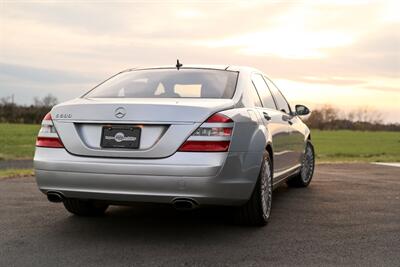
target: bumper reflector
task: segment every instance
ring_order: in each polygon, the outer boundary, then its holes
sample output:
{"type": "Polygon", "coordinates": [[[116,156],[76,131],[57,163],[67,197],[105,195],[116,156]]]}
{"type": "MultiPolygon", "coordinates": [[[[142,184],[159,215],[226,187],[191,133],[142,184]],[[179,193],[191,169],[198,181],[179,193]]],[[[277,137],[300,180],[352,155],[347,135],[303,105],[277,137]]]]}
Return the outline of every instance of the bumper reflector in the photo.
{"type": "Polygon", "coordinates": [[[190,152],[225,152],[227,151],[229,147],[230,141],[186,141],[179,149],[179,151],[190,152]]]}

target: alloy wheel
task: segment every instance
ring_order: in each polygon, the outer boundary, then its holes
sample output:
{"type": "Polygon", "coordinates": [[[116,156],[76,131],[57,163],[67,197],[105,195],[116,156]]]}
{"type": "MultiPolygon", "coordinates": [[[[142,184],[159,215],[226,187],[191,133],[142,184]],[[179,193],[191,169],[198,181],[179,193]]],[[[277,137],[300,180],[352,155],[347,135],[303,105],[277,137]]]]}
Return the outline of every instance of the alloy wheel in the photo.
{"type": "Polygon", "coordinates": [[[303,157],[302,167],[301,172],[301,177],[304,183],[308,183],[311,178],[313,174],[315,161],[314,156],[314,151],[311,145],[309,144],[307,144],[305,153],[303,157]]]}
{"type": "Polygon", "coordinates": [[[272,178],[270,164],[268,160],[266,160],[264,164],[264,167],[263,174],[261,177],[261,201],[263,216],[266,221],[269,218],[271,209],[272,197],[272,178]]]}

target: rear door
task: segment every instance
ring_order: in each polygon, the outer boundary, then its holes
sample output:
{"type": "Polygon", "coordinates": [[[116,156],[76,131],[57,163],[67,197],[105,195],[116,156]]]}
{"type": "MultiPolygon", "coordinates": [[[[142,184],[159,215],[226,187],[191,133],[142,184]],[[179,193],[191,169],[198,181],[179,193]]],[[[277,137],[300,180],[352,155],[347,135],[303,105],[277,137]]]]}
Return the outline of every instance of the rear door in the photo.
{"type": "Polygon", "coordinates": [[[278,111],[274,100],[268,87],[261,74],[255,73],[252,76],[252,81],[257,91],[262,103],[262,107],[258,109],[259,113],[263,120],[265,126],[271,134],[272,136],[274,159],[274,173],[280,173],[284,172],[291,167],[290,161],[288,160],[289,156],[289,150],[288,146],[289,138],[289,130],[287,122],[283,119],[281,111],[278,111]]]}
{"type": "Polygon", "coordinates": [[[297,117],[293,115],[290,106],[285,98],[279,89],[275,85],[271,80],[264,76],[265,79],[278,107],[278,109],[281,113],[282,121],[287,124],[288,129],[287,150],[287,160],[290,164],[291,168],[301,163],[301,158],[304,148],[304,136],[299,129],[301,129],[298,124],[300,123],[297,117]]]}

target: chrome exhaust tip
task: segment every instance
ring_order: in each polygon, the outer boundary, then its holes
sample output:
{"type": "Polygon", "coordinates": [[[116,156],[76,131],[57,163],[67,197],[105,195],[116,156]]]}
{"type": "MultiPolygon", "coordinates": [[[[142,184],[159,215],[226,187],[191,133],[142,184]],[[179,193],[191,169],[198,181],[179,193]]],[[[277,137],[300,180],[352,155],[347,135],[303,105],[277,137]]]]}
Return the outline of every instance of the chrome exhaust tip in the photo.
{"type": "Polygon", "coordinates": [[[64,197],[61,193],[55,192],[48,192],[47,195],[47,197],[50,202],[57,203],[63,202],[64,198],[64,197]]]}
{"type": "Polygon", "coordinates": [[[198,207],[198,203],[191,199],[182,198],[178,198],[178,199],[173,200],[172,204],[175,209],[180,210],[192,210],[197,208],[198,207]]]}

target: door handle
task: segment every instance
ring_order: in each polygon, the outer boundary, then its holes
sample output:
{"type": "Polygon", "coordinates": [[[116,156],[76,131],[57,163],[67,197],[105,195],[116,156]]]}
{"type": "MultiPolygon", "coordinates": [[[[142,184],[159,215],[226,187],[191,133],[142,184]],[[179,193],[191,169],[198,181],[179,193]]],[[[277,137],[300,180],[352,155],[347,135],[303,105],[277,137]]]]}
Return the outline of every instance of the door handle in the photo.
{"type": "Polygon", "coordinates": [[[269,121],[270,119],[271,121],[271,117],[267,114],[269,113],[263,112],[263,115],[265,119],[269,121]]]}
{"type": "Polygon", "coordinates": [[[288,115],[282,115],[282,119],[283,121],[287,121],[288,123],[288,124],[292,125],[294,123],[291,121],[292,117],[288,115]]]}

